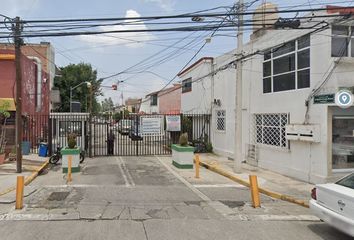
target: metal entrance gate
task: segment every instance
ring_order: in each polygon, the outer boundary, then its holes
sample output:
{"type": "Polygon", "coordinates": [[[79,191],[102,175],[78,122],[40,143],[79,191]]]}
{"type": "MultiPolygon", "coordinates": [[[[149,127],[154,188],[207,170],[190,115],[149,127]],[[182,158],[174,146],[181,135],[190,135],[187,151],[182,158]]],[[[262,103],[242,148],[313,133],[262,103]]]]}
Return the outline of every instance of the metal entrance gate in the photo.
{"type": "Polygon", "coordinates": [[[93,116],[91,125],[92,131],[92,136],[91,143],[93,156],[105,156],[109,155],[122,156],[153,155],[167,155],[171,154],[170,144],[177,143],[181,132],[188,132],[190,142],[210,142],[210,115],[200,114],[179,115],[181,120],[181,127],[180,131],[168,131],[166,121],[166,115],[129,115],[117,121],[112,114],[101,114],[103,115],[93,116]]]}

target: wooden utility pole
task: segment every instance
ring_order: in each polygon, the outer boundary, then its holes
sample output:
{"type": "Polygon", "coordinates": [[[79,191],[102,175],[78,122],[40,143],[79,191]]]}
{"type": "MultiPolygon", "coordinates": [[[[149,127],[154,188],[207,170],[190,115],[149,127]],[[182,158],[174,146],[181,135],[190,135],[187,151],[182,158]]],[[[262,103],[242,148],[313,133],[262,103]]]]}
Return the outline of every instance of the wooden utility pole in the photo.
{"type": "Polygon", "coordinates": [[[15,56],[16,74],[16,149],[17,169],[17,173],[22,173],[22,127],[23,129],[22,122],[22,81],[21,58],[21,53],[22,37],[21,39],[22,24],[19,17],[15,17],[15,23],[13,31],[14,31],[15,56]]]}

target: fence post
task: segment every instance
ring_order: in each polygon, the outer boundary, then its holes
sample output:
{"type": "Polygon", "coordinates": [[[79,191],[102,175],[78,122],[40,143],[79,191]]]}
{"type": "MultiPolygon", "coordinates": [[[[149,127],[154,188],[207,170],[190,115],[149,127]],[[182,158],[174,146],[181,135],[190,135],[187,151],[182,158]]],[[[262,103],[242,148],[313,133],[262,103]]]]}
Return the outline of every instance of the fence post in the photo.
{"type": "Polygon", "coordinates": [[[195,154],[195,170],[196,168],[195,178],[199,178],[200,163],[199,154],[195,154]]]}
{"type": "Polygon", "coordinates": [[[24,176],[17,176],[17,180],[16,193],[16,204],[15,209],[22,209],[23,207],[23,201],[24,185],[24,176]]]}
{"type": "Polygon", "coordinates": [[[252,205],[255,209],[256,208],[260,207],[260,199],[258,185],[257,176],[255,175],[249,175],[250,186],[252,201],[252,205]]]}

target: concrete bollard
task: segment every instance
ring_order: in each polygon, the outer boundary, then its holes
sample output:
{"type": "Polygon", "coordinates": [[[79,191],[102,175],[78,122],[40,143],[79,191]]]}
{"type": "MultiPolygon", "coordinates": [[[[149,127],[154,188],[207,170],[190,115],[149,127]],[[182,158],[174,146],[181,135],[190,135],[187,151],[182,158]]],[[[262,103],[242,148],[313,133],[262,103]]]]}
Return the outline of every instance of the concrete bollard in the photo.
{"type": "Polygon", "coordinates": [[[199,178],[200,166],[200,161],[199,154],[196,154],[195,157],[195,172],[196,170],[195,174],[195,178],[199,178]]]}
{"type": "Polygon", "coordinates": [[[249,175],[250,186],[252,201],[252,205],[255,209],[256,208],[260,207],[260,199],[258,185],[257,176],[255,175],[249,175]]]}
{"type": "Polygon", "coordinates": [[[24,188],[24,176],[17,176],[16,194],[16,202],[15,209],[21,209],[23,208],[23,204],[24,188]]]}
{"type": "Polygon", "coordinates": [[[68,157],[68,171],[67,182],[71,182],[72,180],[72,157],[70,154],[68,157]]]}

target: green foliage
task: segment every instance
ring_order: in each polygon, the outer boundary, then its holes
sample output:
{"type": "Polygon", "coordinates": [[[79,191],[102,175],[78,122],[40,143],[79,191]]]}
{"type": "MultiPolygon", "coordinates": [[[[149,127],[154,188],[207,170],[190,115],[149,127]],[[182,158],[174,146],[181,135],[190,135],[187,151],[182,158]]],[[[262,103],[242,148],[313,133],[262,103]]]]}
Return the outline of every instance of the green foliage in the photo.
{"type": "Polygon", "coordinates": [[[181,134],[181,135],[179,139],[179,144],[182,146],[188,146],[188,133],[185,133],[181,134]]]}
{"type": "Polygon", "coordinates": [[[190,118],[188,117],[183,116],[182,121],[182,129],[184,132],[189,133],[192,131],[192,122],[190,118]]]}
{"type": "MultiPolygon", "coordinates": [[[[60,90],[61,105],[55,110],[61,112],[70,112],[70,88],[75,86],[81,83],[86,81],[91,83],[92,95],[92,102],[93,112],[96,113],[100,110],[100,106],[97,100],[97,97],[102,95],[100,87],[102,80],[97,80],[97,71],[92,69],[91,65],[86,63],[82,63],[78,64],[71,64],[67,66],[60,68],[61,76],[55,77],[54,82],[54,86],[60,90]]],[[[77,88],[72,91],[72,100],[81,102],[81,108],[83,112],[88,112],[89,103],[90,99],[90,89],[88,89],[87,85],[83,84],[77,88]]]]}
{"type": "Polygon", "coordinates": [[[107,98],[109,99],[105,98],[102,102],[101,104],[102,108],[101,111],[106,112],[110,112],[114,110],[114,105],[113,101],[111,97],[107,98]]]}
{"type": "Polygon", "coordinates": [[[68,142],[68,147],[69,149],[73,149],[75,148],[77,143],[76,138],[77,137],[75,133],[70,133],[67,138],[68,142]]]}
{"type": "Polygon", "coordinates": [[[213,151],[213,147],[211,143],[209,141],[206,145],[206,150],[208,153],[212,153],[213,151]]]}
{"type": "Polygon", "coordinates": [[[10,103],[5,101],[1,106],[0,104],[0,118],[4,119],[10,117],[10,112],[9,114],[8,110],[10,107],[10,103]]]}

